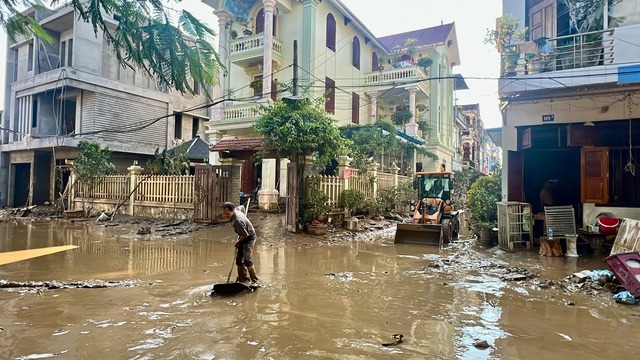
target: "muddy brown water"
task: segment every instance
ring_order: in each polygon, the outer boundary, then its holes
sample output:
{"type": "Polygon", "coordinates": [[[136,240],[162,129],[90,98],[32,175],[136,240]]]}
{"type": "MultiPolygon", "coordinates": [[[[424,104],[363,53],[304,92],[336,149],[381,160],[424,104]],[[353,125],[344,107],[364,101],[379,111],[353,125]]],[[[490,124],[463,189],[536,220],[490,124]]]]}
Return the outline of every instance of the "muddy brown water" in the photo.
{"type": "MultiPolygon", "coordinates": [[[[19,281],[137,280],[139,286],[127,288],[44,290],[22,289],[0,290],[0,359],[406,359],[568,359],[635,358],[640,349],[638,341],[640,307],[615,304],[609,297],[596,297],[579,294],[568,295],[554,290],[535,290],[526,283],[500,281],[496,276],[468,269],[445,273],[426,267],[433,260],[450,255],[457,250],[440,251],[432,247],[392,244],[393,229],[349,243],[330,244],[317,238],[285,235],[281,218],[271,216],[257,221],[260,241],[256,248],[256,267],[265,286],[254,292],[226,298],[208,297],[212,284],[225,281],[233,256],[234,236],[229,225],[171,238],[139,237],[133,227],[103,227],[61,222],[0,223],[0,251],[15,251],[50,246],[77,245],[78,249],[0,266],[0,279],[19,281]],[[404,334],[404,342],[396,346],[382,347],[396,333],[404,334]],[[482,351],[472,344],[485,339],[491,347],[482,351]]],[[[601,256],[576,259],[542,258],[532,251],[512,254],[489,254],[518,266],[530,268],[548,278],[559,279],[577,270],[605,268],[601,256]]]]}

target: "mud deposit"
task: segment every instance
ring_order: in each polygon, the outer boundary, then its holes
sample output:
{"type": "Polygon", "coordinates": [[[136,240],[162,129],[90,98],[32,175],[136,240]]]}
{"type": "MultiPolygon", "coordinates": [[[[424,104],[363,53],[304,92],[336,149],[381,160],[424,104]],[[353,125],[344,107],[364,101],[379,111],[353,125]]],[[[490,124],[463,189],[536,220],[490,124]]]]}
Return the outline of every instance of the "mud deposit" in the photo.
{"type": "Polygon", "coordinates": [[[353,234],[336,231],[326,238],[285,234],[282,216],[252,214],[258,233],[255,262],[263,288],[230,298],[208,297],[212,284],[225,282],[232,262],[235,237],[228,225],[206,228],[184,234],[159,235],[138,233],[141,223],[110,226],[58,221],[0,222],[0,251],[13,251],[74,244],[77,249],[0,266],[0,278],[15,284],[78,284],[77,288],[0,289],[0,359],[354,359],[567,359],[635,358],[640,349],[634,335],[640,331],[637,306],[615,304],[608,289],[594,289],[590,282],[575,283],[566,277],[581,270],[605,268],[601,256],[573,259],[540,257],[534,252],[507,253],[483,250],[467,240],[443,250],[431,247],[393,244],[394,229],[390,223],[374,230],[353,234]],[[124,286],[82,287],[93,282],[97,284],[119,284],[124,286]]]}

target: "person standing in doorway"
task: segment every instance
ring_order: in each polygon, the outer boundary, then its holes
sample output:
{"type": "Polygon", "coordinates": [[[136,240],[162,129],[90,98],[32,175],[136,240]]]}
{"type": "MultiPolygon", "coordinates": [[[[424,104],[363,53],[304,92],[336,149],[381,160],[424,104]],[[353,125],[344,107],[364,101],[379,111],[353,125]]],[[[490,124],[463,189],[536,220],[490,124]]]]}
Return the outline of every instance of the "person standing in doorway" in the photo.
{"type": "Polygon", "coordinates": [[[542,189],[539,194],[541,210],[544,211],[544,207],[547,206],[554,206],[553,188],[553,184],[549,181],[545,181],[544,185],[542,189]]]}
{"type": "Polygon", "coordinates": [[[253,283],[257,283],[259,280],[256,273],[252,259],[253,250],[256,240],[256,232],[251,222],[244,213],[236,209],[235,205],[230,202],[225,202],[222,211],[224,217],[230,220],[235,232],[238,236],[238,240],[234,244],[237,250],[236,257],[236,263],[238,271],[238,282],[245,284],[253,283]]]}

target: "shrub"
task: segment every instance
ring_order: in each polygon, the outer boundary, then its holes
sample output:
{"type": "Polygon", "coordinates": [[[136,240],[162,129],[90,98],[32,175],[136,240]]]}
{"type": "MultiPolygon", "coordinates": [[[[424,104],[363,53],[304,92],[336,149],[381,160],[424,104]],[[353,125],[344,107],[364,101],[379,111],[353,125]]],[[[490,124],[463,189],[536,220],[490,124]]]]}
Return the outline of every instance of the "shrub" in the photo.
{"type": "Polygon", "coordinates": [[[365,195],[362,191],[355,189],[349,189],[342,191],[340,198],[340,205],[348,210],[349,215],[353,215],[354,212],[363,208],[363,203],[365,199],[365,195]]]}
{"type": "Polygon", "coordinates": [[[467,204],[472,214],[470,222],[473,228],[477,231],[491,229],[497,224],[497,207],[496,203],[501,200],[501,177],[493,175],[479,178],[471,187],[467,195],[467,204]]]}

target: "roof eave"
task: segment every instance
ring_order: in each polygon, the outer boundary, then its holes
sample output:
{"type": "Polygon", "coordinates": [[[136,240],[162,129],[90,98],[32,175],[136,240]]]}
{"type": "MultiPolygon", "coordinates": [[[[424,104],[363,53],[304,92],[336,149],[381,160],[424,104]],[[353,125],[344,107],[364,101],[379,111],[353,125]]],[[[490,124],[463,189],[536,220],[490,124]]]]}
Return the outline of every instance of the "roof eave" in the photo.
{"type": "Polygon", "coordinates": [[[379,48],[387,52],[387,56],[391,54],[388,49],[384,46],[382,44],[372,32],[358,19],[356,15],[351,12],[340,0],[327,0],[331,3],[341,12],[352,20],[353,24],[369,38],[371,42],[375,44],[379,48]]]}

